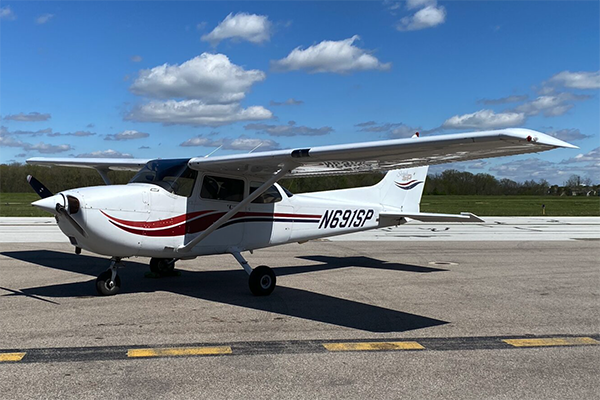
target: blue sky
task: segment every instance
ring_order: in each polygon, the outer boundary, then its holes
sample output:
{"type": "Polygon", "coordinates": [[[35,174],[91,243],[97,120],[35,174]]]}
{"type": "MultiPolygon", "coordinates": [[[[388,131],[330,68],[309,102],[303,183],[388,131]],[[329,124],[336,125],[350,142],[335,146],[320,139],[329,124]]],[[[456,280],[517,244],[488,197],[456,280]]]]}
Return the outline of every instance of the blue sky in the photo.
{"type": "Polygon", "coordinates": [[[2,2],[0,8],[0,113],[2,121],[0,162],[23,161],[30,157],[122,156],[136,158],[202,156],[221,146],[217,154],[249,151],[261,143],[259,150],[323,145],[409,137],[417,130],[426,135],[512,127],[526,127],[548,133],[581,147],[577,150],[557,150],[545,153],[443,166],[517,180],[543,179],[560,184],[574,173],[600,183],[600,54],[599,1],[530,1],[516,2],[411,0],[407,1],[331,2],[2,2]]]}

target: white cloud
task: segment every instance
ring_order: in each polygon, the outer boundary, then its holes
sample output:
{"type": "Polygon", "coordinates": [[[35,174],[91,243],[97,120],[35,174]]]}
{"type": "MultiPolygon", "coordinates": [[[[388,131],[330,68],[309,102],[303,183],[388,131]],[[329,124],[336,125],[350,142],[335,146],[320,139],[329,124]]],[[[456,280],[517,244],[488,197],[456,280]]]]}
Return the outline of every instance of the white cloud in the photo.
{"type": "Polygon", "coordinates": [[[272,23],[269,21],[267,16],[244,13],[238,13],[234,15],[231,12],[223,21],[208,34],[202,35],[201,40],[209,42],[214,46],[226,39],[234,39],[245,40],[254,43],[261,43],[270,40],[272,23]]]}
{"type": "Polygon", "coordinates": [[[125,130],[116,134],[110,134],[105,136],[104,140],[109,140],[120,141],[138,139],[145,138],[150,136],[148,133],[136,131],[137,130],[125,130]]]}
{"type": "Polygon", "coordinates": [[[435,6],[437,2],[435,1],[437,0],[407,0],[406,5],[407,9],[411,9],[422,8],[429,6],[435,6]]]}
{"type": "Polygon", "coordinates": [[[319,136],[329,134],[334,130],[331,127],[327,126],[319,128],[312,128],[305,126],[296,125],[295,121],[289,121],[287,125],[253,124],[249,124],[243,127],[247,130],[256,130],[271,136],[284,136],[288,137],[293,136],[319,136]]]}
{"type": "Polygon", "coordinates": [[[576,155],[578,156],[561,161],[561,164],[580,163],[585,162],[589,162],[596,163],[600,164],[600,147],[598,147],[585,154],[583,153],[576,155]]]}
{"type": "Polygon", "coordinates": [[[442,124],[442,128],[453,129],[496,129],[519,126],[525,122],[526,118],[525,113],[515,112],[510,112],[494,113],[494,111],[488,109],[484,109],[470,114],[458,115],[452,117],[448,119],[442,124]]]}
{"type": "Polygon", "coordinates": [[[44,142],[40,142],[36,144],[29,144],[23,148],[24,150],[31,151],[36,151],[43,154],[54,154],[58,153],[72,150],[71,146],[67,144],[54,145],[45,143],[44,142]]]}
{"type": "Polygon", "coordinates": [[[140,62],[144,59],[141,56],[137,55],[132,55],[134,56],[131,56],[130,60],[133,62],[140,62]]]}
{"type": "Polygon", "coordinates": [[[116,150],[108,149],[109,150],[90,152],[92,153],[86,153],[80,154],[75,157],[79,158],[134,158],[131,154],[126,153],[122,153],[116,150]]]}
{"type": "Polygon", "coordinates": [[[383,3],[391,14],[394,15],[395,15],[395,11],[401,8],[401,3],[390,0],[384,0],[383,3]]]}
{"type": "Polygon", "coordinates": [[[489,168],[489,171],[502,178],[507,178],[519,181],[544,179],[548,180],[551,179],[555,180],[562,176],[562,177],[571,175],[573,171],[568,168],[561,168],[555,163],[537,158],[526,158],[528,159],[517,160],[513,160],[509,162],[493,166],[489,168]]]}
{"type": "Polygon", "coordinates": [[[446,9],[442,6],[437,7],[433,5],[430,5],[416,12],[413,16],[409,16],[402,18],[396,28],[401,31],[411,31],[424,29],[434,27],[445,22],[446,14],[446,9]]]}
{"type": "Polygon", "coordinates": [[[267,140],[252,138],[241,137],[231,141],[224,146],[225,149],[238,150],[246,150],[246,151],[255,149],[256,147],[260,145],[260,149],[256,149],[261,151],[278,149],[280,145],[276,142],[271,140],[267,140]]]}
{"type": "Polygon", "coordinates": [[[240,121],[250,121],[270,119],[273,115],[270,111],[261,106],[253,106],[246,108],[241,108],[238,103],[230,104],[206,104],[198,100],[185,100],[181,101],[169,100],[165,102],[152,102],[136,107],[124,119],[148,122],[158,122],[166,125],[173,124],[180,124],[200,126],[218,126],[240,121]]]}
{"type": "Polygon", "coordinates": [[[578,89],[600,89],[600,71],[578,72],[563,71],[549,78],[548,83],[557,84],[567,88],[578,89]]]}
{"type": "Polygon", "coordinates": [[[73,132],[65,133],[64,134],[59,132],[49,133],[48,136],[51,137],[67,136],[82,137],[87,137],[91,136],[96,135],[96,133],[88,131],[77,131],[73,132]]]}
{"type": "Polygon", "coordinates": [[[505,97],[496,99],[485,99],[478,100],[478,103],[481,103],[487,105],[494,105],[511,103],[524,101],[528,99],[529,95],[513,95],[505,97]]]}
{"type": "Polygon", "coordinates": [[[15,139],[12,135],[27,135],[38,136],[39,134],[50,133],[52,132],[50,128],[40,131],[35,132],[23,131],[19,131],[9,132],[6,127],[2,126],[0,128],[0,146],[5,147],[15,147],[20,148],[26,151],[35,151],[46,154],[52,154],[67,151],[73,149],[69,144],[53,145],[42,142],[35,144],[25,142],[15,139]]]}
{"type": "Polygon", "coordinates": [[[227,138],[221,139],[213,139],[202,136],[197,136],[186,141],[180,144],[181,147],[217,147],[221,146],[224,150],[234,150],[247,151],[255,149],[256,147],[260,145],[260,151],[279,149],[279,144],[272,140],[266,140],[254,138],[249,138],[244,136],[234,139],[227,138]]]}
{"type": "Polygon", "coordinates": [[[400,125],[394,128],[388,133],[388,137],[393,138],[408,138],[413,136],[416,132],[421,131],[421,128],[417,128],[413,127],[403,124],[398,124],[400,125]]]}
{"type": "Polygon", "coordinates": [[[254,83],[263,81],[266,77],[264,72],[257,70],[245,70],[241,67],[231,63],[228,57],[222,54],[204,53],[179,65],[171,65],[165,64],[149,69],[140,71],[139,76],[129,89],[135,94],[158,98],[177,98],[200,99],[207,103],[229,103],[241,101],[254,83]]]}
{"type": "Polygon", "coordinates": [[[297,100],[293,98],[290,98],[282,102],[279,102],[271,100],[269,104],[272,106],[279,106],[296,105],[300,105],[304,103],[305,102],[301,100],[297,100]]]}
{"type": "Polygon", "coordinates": [[[417,132],[422,129],[409,126],[403,123],[387,123],[379,124],[374,121],[369,121],[361,123],[354,125],[359,128],[359,131],[366,132],[383,133],[387,133],[387,136],[391,138],[406,138],[411,137],[417,132]]]}
{"type": "Polygon", "coordinates": [[[563,129],[555,131],[545,132],[548,134],[561,140],[569,142],[572,141],[580,140],[592,137],[591,135],[586,135],[581,133],[579,129],[574,128],[572,129],[563,129]]]}
{"type": "Polygon", "coordinates": [[[10,132],[4,127],[3,128],[3,134],[10,135],[21,135],[36,136],[40,136],[48,134],[49,135],[52,133],[52,129],[50,128],[41,129],[36,131],[28,131],[18,130],[10,132]]]}
{"type": "Polygon", "coordinates": [[[22,113],[8,115],[3,118],[5,120],[11,120],[23,122],[31,122],[46,121],[50,119],[51,115],[47,113],[42,114],[38,112],[31,112],[26,114],[22,113]]]}
{"type": "Polygon", "coordinates": [[[304,50],[299,47],[295,48],[288,56],[280,60],[271,61],[271,65],[274,70],[281,71],[306,70],[311,73],[333,72],[334,73],[348,73],[353,71],[376,70],[387,70],[391,68],[391,63],[382,63],[375,57],[364,50],[353,45],[353,44],[360,37],[356,35],[348,39],[337,41],[323,41],[304,50]]]}
{"type": "Polygon", "coordinates": [[[25,143],[10,136],[2,134],[1,136],[0,134],[0,146],[5,147],[18,147],[23,148],[25,145],[25,143]]]}
{"type": "Polygon", "coordinates": [[[13,12],[10,6],[5,6],[7,7],[0,7],[0,19],[10,20],[14,20],[16,19],[16,15],[13,12]]]}
{"type": "Polygon", "coordinates": [[[576,95],[564,92],[554,95],[548,95],[540,96],[534,100],[517,107],[516,107],[515,111],[524,113],[528,116],[533,116],[542,113],[547,117],[555,116],[559,116],[564,114],[573,107],[573,104],[569,104],[568,101],[585,100],[590,98],[589,96],[581,95],[576,95]]]}
{"type": "Polygon", "coordinates": [[[37,25],[38,24],[41,25],[41,24],[45,24],[51,20],[54,16],[54,14],[52,14],[46,13],[48,14],[43,14],[37,17],[35,21],[37,25]]]}
{"type": "Polygon", "coordinates": [[[213,139],[201,136],[197,136],[187,140],[187,141],[181,143],[180,146],[183,147],[217,147],[221,145],[221,141],[216,141],[213,139]]]}

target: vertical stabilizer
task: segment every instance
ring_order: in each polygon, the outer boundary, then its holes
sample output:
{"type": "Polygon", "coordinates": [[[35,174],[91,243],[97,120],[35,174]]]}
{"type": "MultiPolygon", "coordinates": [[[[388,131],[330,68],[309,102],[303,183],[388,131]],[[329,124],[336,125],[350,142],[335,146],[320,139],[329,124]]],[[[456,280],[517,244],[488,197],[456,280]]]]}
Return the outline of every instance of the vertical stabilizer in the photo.
{"type": "Polygon", "coordinates": [[[424,188],[428,170],[428,166],[389,171],[384,177],[376,186],[379,187],[380,201],[383,206],[398,210],[407,213],[418,213],[420,210],[419,206],[424,188]]]}

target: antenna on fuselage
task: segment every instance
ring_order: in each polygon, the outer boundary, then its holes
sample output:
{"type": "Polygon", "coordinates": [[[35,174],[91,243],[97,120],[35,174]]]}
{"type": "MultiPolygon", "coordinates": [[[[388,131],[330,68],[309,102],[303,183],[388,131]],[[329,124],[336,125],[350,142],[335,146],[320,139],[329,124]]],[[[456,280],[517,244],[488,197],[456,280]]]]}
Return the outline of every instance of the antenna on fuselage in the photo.
{"type": "Polygon", "coordinates": [[[220,149],[222,148],[222,145],[219,146],[214,150],[210,153],[204,156],[204,158],[207,158],[212,155],[220,149]]]}
{"type": "Polygon", "coordinates": [[[253,152],[261,146],[262,146],[263,143],[262,142],[260,143],[251,150],[250,150],[248,154],[252,153],[253,152]]]}

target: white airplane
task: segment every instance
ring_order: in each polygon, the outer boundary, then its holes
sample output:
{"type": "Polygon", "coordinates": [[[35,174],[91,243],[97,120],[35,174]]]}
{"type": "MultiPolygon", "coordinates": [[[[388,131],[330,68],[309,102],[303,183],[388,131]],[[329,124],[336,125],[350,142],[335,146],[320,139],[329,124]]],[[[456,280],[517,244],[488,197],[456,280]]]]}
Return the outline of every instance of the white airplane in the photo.
{"type": "Polygon", "coordinates": [[[544,151],[556,148],[577,148],[572,145],[542,133],[526,129],[507,129],[491,131],[434,136],[406,139],[272,151],[257,153],[185,159],[120,159],[34,158],[26,160],[28,164],[83,167],[97,169],[107,186],[77,188],[53,194],[32,176],[27,179],[42,198],[31,204],[55,215],[58,226],[69,239],[78,255],[82,249],[113,258],[109,269],[98,276],[95,287],[100,295],[115,295],[122,286],[117,271],[124,257],[150,257],[150,270],[159,275],[171,275],[177,260],[212,254],[231,253],[249,275],[249,288],[254,295],[269,295],[275,288],[276,278],[272,269],[266,266],[251,267],[243,257],[242,252],[284,244],[403,224],[410,220],[433,222],[483,222],[470,212],[458,215],[421,213],[419,206],[429,165],[544,151]],[[366,173],[376,171],[388,171],[375,186],[294,195],[276,183],[283,178],[366,173]],[[110,185],[107,170],[129,170],[138,171],[127,185],[110,185]]]}

